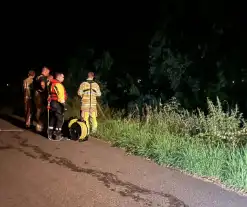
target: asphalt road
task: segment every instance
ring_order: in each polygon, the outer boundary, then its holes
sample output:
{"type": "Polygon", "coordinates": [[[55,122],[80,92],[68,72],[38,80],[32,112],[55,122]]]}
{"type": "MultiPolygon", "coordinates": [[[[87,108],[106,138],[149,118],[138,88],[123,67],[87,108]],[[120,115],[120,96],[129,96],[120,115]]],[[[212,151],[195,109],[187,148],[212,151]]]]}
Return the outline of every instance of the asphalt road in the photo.
{"type": "MultiPolygon", "coordinates": [[[[0,206],[3,207],[51,207],[94,207],[149,206],[180,207],[188,206],[191,207],[247,207],[247,197],[243,197],[233,192],[229,192],[214,184],[202,181],[183,174],[178,171],[168,169],[157,165],[150,161],[145,160],[139,157],[127,155],[122,149],[114,148],[107,143],[95,139],[91,139],[87,142],[79,143],[72,141],[55,142],[47,140],[43,137],[32,132],[24,130],[23,132],[8,132],[0,131],[0,206]]],[[[21,129],[0,118],[0,130],[21,129]]]]}

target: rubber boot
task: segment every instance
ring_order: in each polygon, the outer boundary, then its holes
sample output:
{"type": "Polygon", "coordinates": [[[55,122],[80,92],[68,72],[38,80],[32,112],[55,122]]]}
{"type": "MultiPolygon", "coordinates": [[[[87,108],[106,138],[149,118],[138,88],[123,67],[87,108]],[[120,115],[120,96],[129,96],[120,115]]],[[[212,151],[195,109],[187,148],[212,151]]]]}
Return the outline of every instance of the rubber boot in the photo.
{"type": "Polygon", "coordinates": [[[39,134],[40,133],[43,131],[43,126],[41,124],[37,124],[36,126],[36,130],[39,134]]]}
{"type": "Polygon", "coordinates": [[[55,138],[56,141],[61,141],[63,138],[61,131],[57,131],[57,130],[54,132],[55,138]]]}
{"type": "Polygon", "coordinates": [[[54,129],[48,129],[47,131],[47,135],[49,140],[52,140],[53,130],[54,129]]]}
{"type": "Polygon", "coordinates": [[[26,129],[30,129],[32,127],[28,124],[26,124],[25,127],[26,129]]]}

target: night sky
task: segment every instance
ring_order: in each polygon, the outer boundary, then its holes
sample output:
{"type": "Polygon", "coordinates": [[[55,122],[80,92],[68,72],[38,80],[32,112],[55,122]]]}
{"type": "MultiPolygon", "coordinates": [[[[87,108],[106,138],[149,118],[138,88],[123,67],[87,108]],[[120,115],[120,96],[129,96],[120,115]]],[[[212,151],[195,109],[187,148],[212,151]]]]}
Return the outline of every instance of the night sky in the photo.
{"type": "MultiPolygon", "coordinates": [[[[67,69],[65,65],[67,58],[77,51],[81,46],[86,45],[92,46],[97,51],[109,50],[115,61],[133,67],[140,68],[145,67],[147,63],[145,60],[148,56],[148,44],[152,35],[153,35],[158,15],[158,5],[151,5],[147,3],[140,5],[121,5],[105,4],[96,6],[92,1],[91,5],[82,5],[76,9],[55,9],[51,8],[39,11],[31,9],[26,12],[18,12],[18,14],[4,23],[4,37],[2,41],[4,56],[3,64],[7,75],[10,70],[16,72],[14,77],[8,75],[4,82],[19,80],[26,76],[28,70],[34,68],[39,72],[44,65],[49,67],[54,71],[64,71],[67,69]]],[[[17,13],[12,11],[13,15],[17,13]]]]}
{"type": "MultiPolygon", "coordinates": [[[[220,0],[216,2],[203,0],[197,1],[174,0],[160,1],[122,4],[121,2],[109,3],[92,2],[75,5],[64,4],[48,5],[24,6],[23,4],[11,6],[1,20],[2,69],[1,92],[9,95],[16,94],[22,95],[22,82],[27,76],[28,70],[35,69],[38,76],[43,66],[47,66],[54,72],[59,71],[66,72],[68,68],[67,62],[68,58],[78,53],[79,49],[92,48],[100,55],[104,50],[108,50],[114,61],[111,77],[116,74],[125,81],[125,74],[129,74],[135,80],[142,78],[144,91],[152,87],[157,87],[150,78],[148,58],[150,54],[148,46],[155,32],[162,30],[171,43],[168,47],[174,51],[180,51],[185,55],[191,55],[190,59],[195,62],[188,72],[190,76],[200,79],[201,87],[207,89],[211,83],[217,82],[216,65],[218,59],[226,63],[222,69],[226,74],[227,81],[242,79],[241,74],[242,68],[247,68],[246,56],[247,38],[247,16],[244,5],[231,4],[220,0]],[[209,47],[206,58],[201,59],[201,52],[198,48],[199,44],[209,47]],[[224,35],[220,36],[215,34],[214,25],[224,30],[224,35]]],[[[163,81],[164,76],[161,76],[160,90],[165,90],[169,97],[173,92],[169,88],[169,81],[163,81]]],[[[240,91],[243,84],[236,89],[225,89],[231,98],[240,91]]],[[[192,89],[188,87],[183,89],[189,99],[194,100],[193,93],[189,93],[192,89]]],[[[115,80],[108,84],[114,94],[120,92],[113,90],[116,84],[115,80]]],[[[78,77],[83,80],[87,77],[78,77]]]]}
{"type": "MultiPolygon", "coordinates": [[[[162,21],[168,16],[173,13],[175,18],[173,26],[173,30],[179,27],[191,32],[191,39],[195,39],[195,35],[203,34],[203,26],[207,20],[210,24],[214,21],[230,24],[236,23],[240,25],[236,27],[236,34],[245,36],[244,29],[240,29],[242,25],[246,25],[246,18],[242,17],[244,7],[240,6],[227,5],[221,1],[214,3],[203,1],[199,3],[191,2],[179,1],[175,11],[172,3],[167,7],[161,9],[162,1],[148,2],[142,2],[141,4],[127,3],[123,4],[119,2],[112,3],[102,2],[101,4],[92,1],[89,3],[85,3],[71,6],[67,4],[45,5],[37,4],[35,7],[29,4],[26,8],[16,5],[15,9],[11,8],[7,16],[2,19],[2,50],[4,54],[2,65],[7,75],[11,71],[15,72],[8,75],[4,82],[19,80],[25,77],[28,70],[34,68],[39,72],[44,65],[49,67],[54,71],[66,71],[66,65],[67,57],[72,55],[83,45],[91,46],[97,51],[109,50],[116,64],[122,65],[124,67],[129,67],[131,72],[137,74],[141,72],[142,68],[147,68],[148,46],[153,35],[162,21]],[[204,24],[201,24],[203,18],[204,24]]],[[[229,42],[229,48],[237,44],[229,42]]],[[[169,2],[178,2],[174,0],[169,2]]]]}

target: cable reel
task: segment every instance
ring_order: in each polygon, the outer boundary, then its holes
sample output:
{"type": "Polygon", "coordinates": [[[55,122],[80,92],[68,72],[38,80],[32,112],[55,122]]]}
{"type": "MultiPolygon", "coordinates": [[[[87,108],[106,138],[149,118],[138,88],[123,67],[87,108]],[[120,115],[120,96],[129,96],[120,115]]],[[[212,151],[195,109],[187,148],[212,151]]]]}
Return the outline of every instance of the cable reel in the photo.
{"type": "Polygon", "coordinates": [[[84,120],[80,120],[76,118],[74,118],[70,120],[68,124],[69,131],[70,137],[71,140],[78,141],[85,141],[88,137],[89,131],[85,121],[84,120]]]}

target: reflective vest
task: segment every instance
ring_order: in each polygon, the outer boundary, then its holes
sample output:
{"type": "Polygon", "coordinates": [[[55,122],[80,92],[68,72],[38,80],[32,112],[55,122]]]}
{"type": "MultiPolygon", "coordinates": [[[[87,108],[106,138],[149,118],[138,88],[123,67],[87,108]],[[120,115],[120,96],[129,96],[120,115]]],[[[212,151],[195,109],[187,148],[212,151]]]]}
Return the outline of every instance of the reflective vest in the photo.
{"type": "MultiPolygon", "coordinates": [[[[58,80],[54,79],[51,81],[50,96],[49,100],[52,101],[60,101],[58,100],[59,98],[59,94],[58,95],[55,89],[55,87],[58,83],[62,88],[63,86],[64,91],[63,92],[64,94],[62,95],[61,93],[60,97],[63,97],[64,101],[68,98],[67,97],[66,91],[64,87],[58,80]]],[[[59,90],[57,86],[56,88],[58,90],[59,90]]],[[[59,91],[57,92],[59,93],[59,91]]]]}

